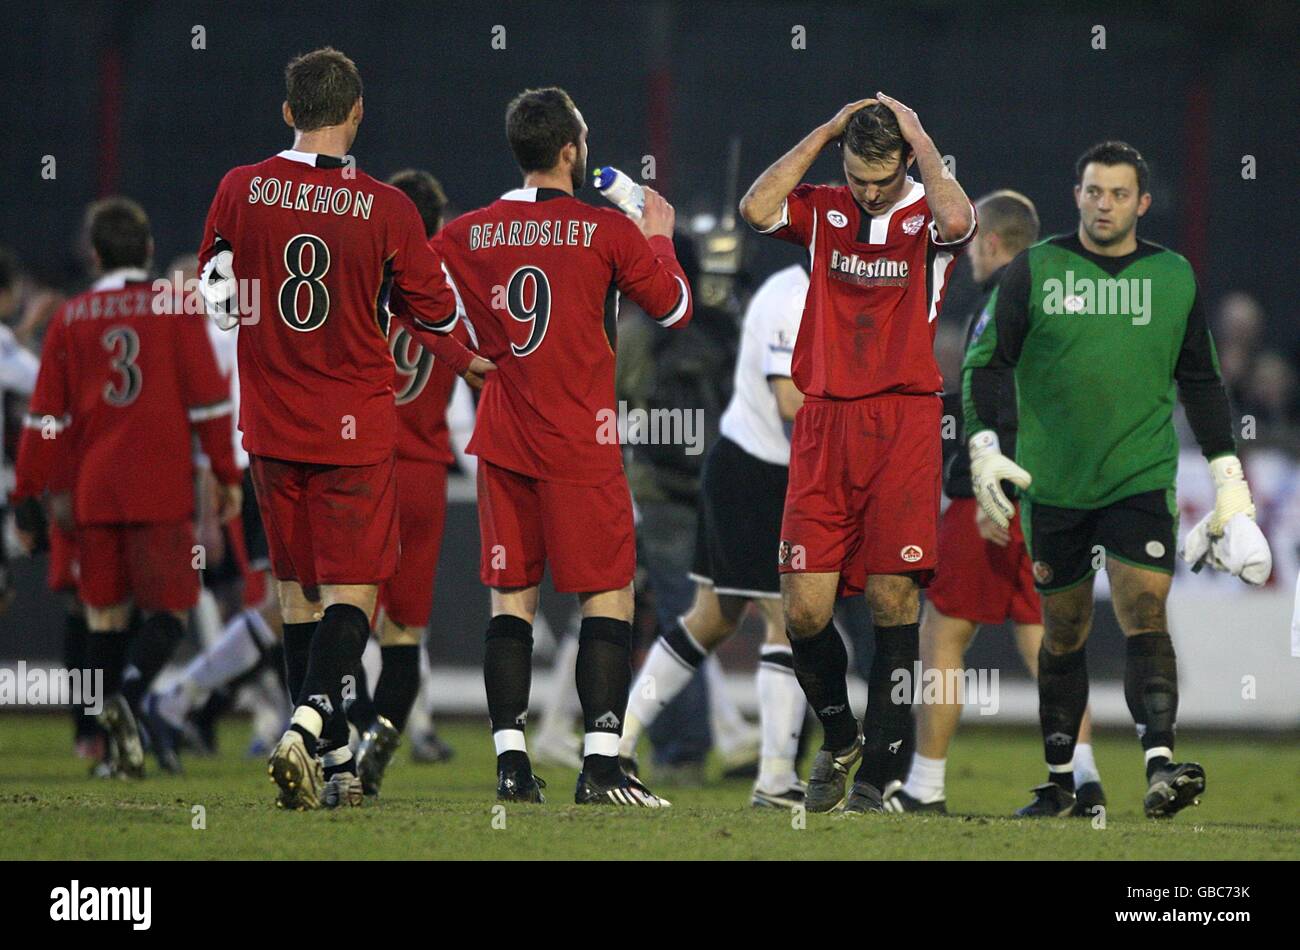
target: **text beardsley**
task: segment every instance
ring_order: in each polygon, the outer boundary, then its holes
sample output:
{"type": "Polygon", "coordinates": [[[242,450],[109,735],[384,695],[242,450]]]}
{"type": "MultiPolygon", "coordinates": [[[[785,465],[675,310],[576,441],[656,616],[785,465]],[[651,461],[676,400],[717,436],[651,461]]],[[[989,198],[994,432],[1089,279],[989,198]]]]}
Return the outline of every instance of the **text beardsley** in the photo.
{"type": "Polygon", "coordinates": [[[469,250],[476,251],[501,246],[577,246],[590,247],[599,223],[580,219],[548,219],[539,221],[529,221],[491,222],[471,226],[469,230],[469,250]]]}

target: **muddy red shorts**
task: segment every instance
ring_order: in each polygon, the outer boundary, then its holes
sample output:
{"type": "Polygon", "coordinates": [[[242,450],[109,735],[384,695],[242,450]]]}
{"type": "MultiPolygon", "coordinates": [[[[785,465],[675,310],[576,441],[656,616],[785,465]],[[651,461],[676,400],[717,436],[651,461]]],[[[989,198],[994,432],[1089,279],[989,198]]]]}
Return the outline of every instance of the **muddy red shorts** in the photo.
{"type": "Polygon", "coordinates": [[[78,590],[81,601],[89,607],[105,608],[131,601],[140,609],[150,611],[185,611],[198,603],[199,579],[192,522],[187,521],[156,523],[78,525],[76,531],[80,571],[78,590]]]}
{"type": "Polygon", "coordinates": [[[297,581],[303,588],[326,584],[378,584],[396,572],[399,550],[396,469],[394,457],[372,465],[340,466],[288,461],[253,455],[250,467],[269,548],[272,573],[277,579],[297,581]]]}
{"type": "Polygon", "coordinates": [[[47,582],[48,589],[55,592],[69,591],[74,593],[78,588],[79,569],[75,530],[65,530],[51,520],[48,527],[49,543],[47,582]]]}
{"type": "Polygon", "coordinates": [[[481,543],[481,580],[492,588],[520,588],[538,585],[548,562],[556,591],[578,593],[617,590],[631,583],[635,569],[635,538],[631,498],[625,475],[621,472],[598,486],[571,485],[530,478],[479,459],[477,480],[481,543]]]}
{"type": "Polygon", "coordinates": [[[385,582],[380,592],[379,602],[389,619],[405,627],[424,628],[428,623],[431,612],[435,579],[446,514],[446,487],[448,468],[444,463],[399,458],[397,462],[397,477],[401,551],[396,573],[385,582]]]}
{"type": "Polygon", "coordinates": [[[938,542],[939,564],[937,575],[927,593],[927,599],[945,616],[963,619],[979,624],[1000,624],[1008,619],[1018,623],[1042,623],[1040,601],[1034,586],[1032,562],[1025,545],[1019,513],[1011,521],[1009,531],[1011,539],[1005,548],[980,537],[975,520],[977,502],[972,498],[954,499],[941,517],[938,542]]]}
{"type": "Polygon", "coordinates": [[[941,400],[934,396],[887,395],[849,401],[810,400],[797,412],[792,440],[790,469],[778,558],[781,573],[840,573],[839,595],[843,597],[863,593],[868,575],[913,573],[922,587],[927,585],[937,563],[937,531],[941,478],[941,400]]]}

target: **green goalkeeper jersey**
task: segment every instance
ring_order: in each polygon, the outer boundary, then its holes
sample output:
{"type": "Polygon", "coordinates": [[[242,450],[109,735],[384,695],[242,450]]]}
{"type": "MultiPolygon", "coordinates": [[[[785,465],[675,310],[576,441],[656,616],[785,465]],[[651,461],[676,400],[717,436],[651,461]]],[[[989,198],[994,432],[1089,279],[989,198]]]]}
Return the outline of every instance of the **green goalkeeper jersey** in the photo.
{"type": "Polygon", "coordinates": [[[993,308],[975,328],[963,367],[963,408],[967,434],[995,427],[999,402],[998,371],[1013,368],[1019,419],[1016,460],[1034,478],[1026,494],[1035,503],[1092,510],[1138,493],[1174,488],[1179,447],[1173,424],[1175,393],[1181,394],[1191,426],[1207,458],[1235,452],[1228,404],[1193,270],[1185,257],[1145,240],[1129,256],[1107,257],[1088,252],[1076,234],[1051,237],[1025,250],[1005,269],[993,308]]]}

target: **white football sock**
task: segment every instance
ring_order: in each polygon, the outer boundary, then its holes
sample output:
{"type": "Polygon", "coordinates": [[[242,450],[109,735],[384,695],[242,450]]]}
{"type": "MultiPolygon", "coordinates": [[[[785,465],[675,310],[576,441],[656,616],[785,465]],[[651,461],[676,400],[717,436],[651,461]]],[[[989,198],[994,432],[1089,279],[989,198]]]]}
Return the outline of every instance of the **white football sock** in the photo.
{"type": "Polygon", "coordinates": [[[710,714],[710,723],[716,747],[724,756],[752,741],[754,733],[752,726],[743,716],[729,695],[721,665],[715,655],[711,654],[704,660],[703,667],[707,680],[710,714]]]}
{"type": "Polygon", "coordinates": [[[1089,782],[1100,782],[1100,776],[1095,761],[1091,744],[1076,744],[1073,759],[1074,778],[1076,787],[1089,782]]]}
{"type": "Polygon", "coordinates": [[[697,671],[674,653],[666,644],[662,636],[654,642],[630,691],[619,751],[620,756],[633,757],[642,732],[652,724],[665,706],[683,690],[697,671]]]}
{"type": "Polygon", "coordinates": [[[807,700],[793,672],[791,648],[784,646],[765,646],[762,650],[756,678],[760,710],[761,750],[760,769],[756,787],[762,791],[775,794],[793,787],[797,784],[795,761],[807,704],[807,700]]]}
{"type": "Polygon", "coordinates": [[[903,788],[905,793],[923,803],[928,803],[943,799],[945,794],[945,782],[946,758],[931,759],[916,753],[913,757],[908,776],[903,788]]]}
{"type": "Polygon", "coordinates": [[[262,653],[258,643],[268,647],[274,639],[263,619],[253,611],[242,611],[229,621],[217,641],[193,660],[183,672],[182,678],[192,684],[197,698],[223,686],[255,667],[260,660],[262,653]]]}

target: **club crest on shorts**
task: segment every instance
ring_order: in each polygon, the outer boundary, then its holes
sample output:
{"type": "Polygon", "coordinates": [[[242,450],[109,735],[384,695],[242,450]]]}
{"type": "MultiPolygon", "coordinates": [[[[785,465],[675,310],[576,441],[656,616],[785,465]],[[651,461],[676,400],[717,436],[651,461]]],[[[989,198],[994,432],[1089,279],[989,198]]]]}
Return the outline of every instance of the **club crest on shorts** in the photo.
{"type": "Polygon", "coordinates": [[[1034,561],[1032,569],[1034,578],[1038,583],[1043,584],[1049,583],[1053,576],[1052,568],[1045,561],[1034,561]]]}
{"type": "Polygon", "coordinates": [[[1160,541],[1152,540],[1145,545],[1145,550],[1148,556],[1155,558],[1161,558],[1165,553],[1165,546],[1160,541]]]}
{"type": "Polygon", "coordinates": [[[914,563],[920,560],[923,556],[923,551],[920,546],[913,544],[908,544],[903,547],[900,552],[901,559],[908,563],[914,563]]]}
{"type": "Polygon", "coordinates": [[[779,544],[778,553],[778,565],[788,565],[792,559],[793,551],[793,545],[787,540],[782,539],[779,544]]]}
{"type": "Polygon", "coordinates": [[[919,232],[925,220],[923,214],[916,214],[904,220],[901,224],[902,229],[908,236],[913,236],[919,232]]]}
{"type": "Polygon", "coordinates": [[[827,221],[835,227],[842,228],[846,226],[848,222],[847,218],[844,214],[837,210],[829,210],[826,215],[827,221]]]}

